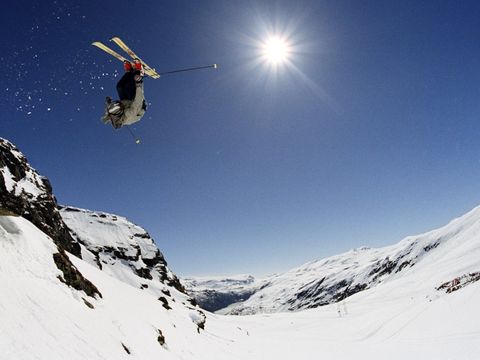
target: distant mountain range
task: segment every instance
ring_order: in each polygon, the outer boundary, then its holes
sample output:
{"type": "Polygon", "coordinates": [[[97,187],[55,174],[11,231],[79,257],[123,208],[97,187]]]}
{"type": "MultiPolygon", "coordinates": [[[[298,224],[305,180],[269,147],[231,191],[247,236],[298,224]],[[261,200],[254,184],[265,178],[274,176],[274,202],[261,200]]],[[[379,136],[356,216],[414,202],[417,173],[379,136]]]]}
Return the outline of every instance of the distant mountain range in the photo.
{"type": "Polygon", "coordinates": [[[188,292],[197,302],[203,309],[213,312],[223,309],[234,303],[245,301],[258,290],[259,283],[252,275],[237,275],[228,277],[186,277],[181,280],[188,292]]]}

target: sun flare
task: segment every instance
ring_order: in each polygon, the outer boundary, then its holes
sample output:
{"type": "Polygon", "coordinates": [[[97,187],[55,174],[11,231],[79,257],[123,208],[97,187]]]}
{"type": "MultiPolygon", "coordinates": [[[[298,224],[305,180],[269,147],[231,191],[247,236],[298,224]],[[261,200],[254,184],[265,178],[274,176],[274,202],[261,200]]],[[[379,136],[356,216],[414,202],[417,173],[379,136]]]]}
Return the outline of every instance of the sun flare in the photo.
{"type": "Polygon", "coordinates": [[[263,45],[263,55],[266,60],[271,64],[276,65],[280,64],[286,61],[288,58],[290,50],[287,41],[279,37],[272,36],[265,41],[263,45]]]}

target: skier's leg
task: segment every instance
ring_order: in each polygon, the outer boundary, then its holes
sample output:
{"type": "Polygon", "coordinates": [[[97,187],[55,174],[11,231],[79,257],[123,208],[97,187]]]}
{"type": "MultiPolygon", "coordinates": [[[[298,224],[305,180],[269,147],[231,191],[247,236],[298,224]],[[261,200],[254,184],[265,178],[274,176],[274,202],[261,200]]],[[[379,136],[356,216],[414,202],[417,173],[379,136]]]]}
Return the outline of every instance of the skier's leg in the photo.
{"type": "Polygon", "coordinates": [[[126,72],[122,77],[117,84],[117,90],[119,97],[120,100],[132,100],[135,98],[136,88],[135,76],[134,72],[126,72]]]}

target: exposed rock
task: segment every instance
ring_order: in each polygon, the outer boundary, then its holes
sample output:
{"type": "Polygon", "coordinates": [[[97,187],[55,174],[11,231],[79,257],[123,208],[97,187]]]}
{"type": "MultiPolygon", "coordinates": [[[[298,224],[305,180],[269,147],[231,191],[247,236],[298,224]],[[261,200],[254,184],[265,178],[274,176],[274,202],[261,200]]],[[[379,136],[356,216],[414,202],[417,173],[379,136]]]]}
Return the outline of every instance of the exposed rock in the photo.
{"type": "Polygon", "coordinates": [[[475,273],[470,273],[462,275],[453,279],[442,284],[438,287],[435,289],[439,290],[443,290],[447,293],[451,293],[460,289],[470,284],[480,280],[480,272],[473,272],[475,273]]]}
{"type": "Polygon", "coordinates": [[[98,289],[88,280],[83,277],[83,276],[71,262],[68,257],[63,250],[59,250],[61,251],[53,255],[54,261],[56,265],[63,273],[63,282],[77,290],[84,291],[87,295],[91,297],[95,297],[95,295],[102,296],[98,289]]]}
{"type": "Polygon", "coordinates": [[[129,349],[125,344],[121,343],[122,346],[126,353],[130,355],[131,353],[129,349]]]}
{"type": "Polygon", "coordinates": [[[190,312],[190,318],[193,320],[191,321],[197,325],[197,332],[200,333],[200,330],[204,330],[205,329],[206,319],[206,315],[201,311],[197,309],[189,309],[193,311],[190,312]]]}
{"type": "Polygon", "coordinates": [[[150,272],[150,269],[146,268],[141,268],[139,269],[135,269],[135,273],[139,276],[146,279],[150,280],[154,279],[153,278],[150,272]]]}
{"type": "Polygon", "coordinates": [[[41,176],[31,167],[23,154],[12,144],[6,140],[0,138],[0,208],[5,212],[12,213],[25,218],[30,221],[45,233],[50,236],[59,247],[81,258],[80,246],[72,237],[68,229],[59,213],[56,200],[53,194],[51,185],[47,178],[41,176]]]}
{"type": "Polygon", "coordinates": [[[157,328],[158,334],[157,340],[161,346],[164,346],[165,344],[165,338],[161,330],[157,328]]]}
{"type": "Polygon", "coordinates": [[[92,308],[90,309],[94,309],[94,305],[92,304],[84,298],[82,296],[82,299],[87,307],[92,308]]]}
{"type": "Polygon", "coordinates": [[[167,299],[164,297],[159,297],[158,300],[162,302],[162,305],[165,309],[169,310],[173,309],[169,306],[167,299]]]}

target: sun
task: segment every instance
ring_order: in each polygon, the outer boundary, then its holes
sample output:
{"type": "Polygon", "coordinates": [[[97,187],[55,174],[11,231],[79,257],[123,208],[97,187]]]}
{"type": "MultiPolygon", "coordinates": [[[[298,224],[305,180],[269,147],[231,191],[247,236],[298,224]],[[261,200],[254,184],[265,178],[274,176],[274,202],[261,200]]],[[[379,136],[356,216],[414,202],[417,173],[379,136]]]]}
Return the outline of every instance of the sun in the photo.
{"type": "Polygon", "coordinates": [[[266,61],[273,65],[278,65],[287,61],[290,51],[289,45],[287,41],[277,36],[271,36],[264,42],[262,48],[263,52],[263,56],[266,61]]]}

